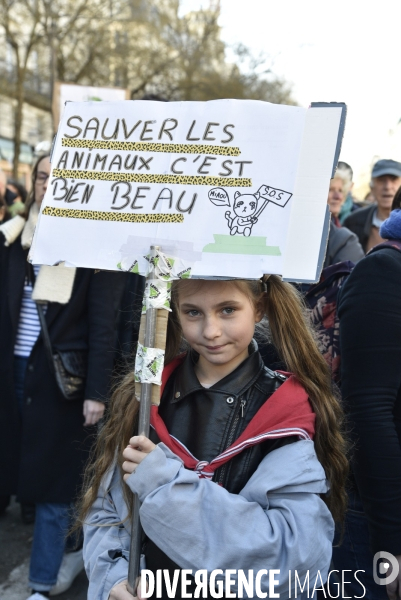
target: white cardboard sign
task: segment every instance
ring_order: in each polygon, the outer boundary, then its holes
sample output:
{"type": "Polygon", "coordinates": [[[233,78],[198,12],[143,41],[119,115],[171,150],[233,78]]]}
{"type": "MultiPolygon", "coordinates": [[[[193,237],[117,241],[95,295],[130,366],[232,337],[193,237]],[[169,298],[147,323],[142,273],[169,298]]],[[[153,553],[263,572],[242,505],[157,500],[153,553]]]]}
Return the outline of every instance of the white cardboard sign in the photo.
{"type": "Polygon", "coordinates": [[[191,275],[198,277],[212,276],[258,278],[264,273],[280,274],[289,280],[316,280],[329,183],[337,148],[342,111],[340,107],[304,108],[272,104],[259,101],[219,100],[207,102],[180,102],[170,103],[146,101],[97,102],[71,102],[66,105],[58,132],[52,158],[52,169],[47,192],[43,201],[30,258],[34,264],[56,264],[63,260],[69,265],[111,270],[122,269],[145,274],[147,269],[146,256],[151,245],[157,244],[184,269],[191,268],[191,275]]]}

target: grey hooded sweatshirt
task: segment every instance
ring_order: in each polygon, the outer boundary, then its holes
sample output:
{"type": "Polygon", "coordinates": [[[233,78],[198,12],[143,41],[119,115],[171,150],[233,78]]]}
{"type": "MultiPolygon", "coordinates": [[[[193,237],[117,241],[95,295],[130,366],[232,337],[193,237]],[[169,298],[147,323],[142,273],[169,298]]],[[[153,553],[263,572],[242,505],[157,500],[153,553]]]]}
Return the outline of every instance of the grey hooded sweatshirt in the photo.
{"type": "MultiPolygon", "coordinates": [[[[266,455],[255,472],[239,494],[232,494],[212,481],[199,478],[196,473],[185,468],[181,460],[161,443],[144,459],[127,481],[128,486],[138,494],[141,502],[140,517],[144,531],[180,568],[195,571],[206,569],[209,574],[216,569],[242,571],[247,575],[249,569],[253,569],[254,574],[263,569],[280,571],[274,576],[277,583],[269,595],[269,576],[261,576],[261,589],[268,597],[291,598],[307,598],[316,582],[316,589],[326,580],[331,558],[334,526],[330,512],[319,495],[328,491],[324,470],[316,457],[313,441],[302,440],[279,448],[266,455]],[[299,586],[306,584],[302,593],[299,586]],[[295,581],[298,587],[295,595],[295,581]]],[[[127,578],[130,537],[130,523],[122,492],[122,482],[118,468],[114,467],[106,474],[84,526],[84,562],[89,581],[88,600],[107,600],[111,589],[127,578]]],[[[229,589],[235,592],[236,584],[229,589]]],[[[224,574],[219,577],[224,581],[224,574]]]]}

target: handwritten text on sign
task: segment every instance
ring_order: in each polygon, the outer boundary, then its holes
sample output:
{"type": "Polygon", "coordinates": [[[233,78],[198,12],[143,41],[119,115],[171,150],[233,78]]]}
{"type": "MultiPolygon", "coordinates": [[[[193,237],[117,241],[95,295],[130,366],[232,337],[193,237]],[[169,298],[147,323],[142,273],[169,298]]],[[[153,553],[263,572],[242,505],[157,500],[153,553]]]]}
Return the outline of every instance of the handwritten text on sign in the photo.
{"type": "Polygon", "coordinates": [[[96,263],[107,269],[129,269],[135,264],[136,272],[143,273],[141,259],[155,241],[170,250],[168,256],[191,261],[193,273],[214,275],[217,268],[234,275],[242,269],[241,264],[251,264],[265,272],[279,272],[285,247],[306,112],[303,108],[271,105],[262,101],[225,101],[170,103],[140,101],[67,103],[60,125],[52,158],[52,171],[38,226],[39,230],[47,230],[39,249],[56,262],[64,259],[78,265],[84,252],[86,265],[96,263]],[[249,254],[260,258],[253,263],[249,263],[249,254]]]}
{"type": "MultiPolygon", "coordinates": [[[[107,117],[102,123],[97,117],[89,118],[84,125],[80,116],[73,116],[67,120],[67,129],[71,133],[64,133],[62,140],[62,147],[76,150],[64,150],[53,172],[53,199],[59,201],[88,203],[93,192],[94,186],[83,182],[87,180],[109,181],[116,182],[109,187],[113,198],[110,210],[123,210],[127,208],[134,210],[143,208],[140,201],[147,197],[148,186],[133,186],[132,183],[154,183],[192,185],[223,185],[231,187],[251,186],[251,179],[242,177],[246,165],[253,161],[226,159],[227,156],[238,157],[241,153],[239,147],[187,143],[181,144],[152,141],[166,139],[174,142],[174,133],[179,123],[177,119],[165,119],[159,128],[155,128],[156,120],[150,120],[127,124],[125,119],[116,118],[111,126],[107,117]],[[144,156],[133,152],[160,153],[179,153],[196,157],[179,156],[170,163],[170,173],[150,173],[155,156],[144,156]],[[196,163],[196,175],[184,173],[188,168],[187,162],[196,163]],[[102,152],[91,153],[95,150],[114,150],[119,153],[112,155],[102,152]],[[118,138],[121,129],[124,141],[112,141],[118,138]],[[68,185],[66,179],[74,180],[74,184],[68,185]],[[131,138],[140,141],[125,141],[131,138]]],[[[204,130],[198,133],[196,119],[191,124],[185,138],[185,142],[216,141],[217,129],[221,134],[220,144],[227,144],[233,140],[235,125],[227,124],[221,127],[219,123],[208,122],[204,130]]],[[[193,195],[191,202],[185,206],[183,202],[185,194],[184,190],[177,198],[175,209],[181,212],[191,212],[197,199],[197,194],[193,195]]],[[[151,210],[156,211],[160,200],[170,199],[170,206],[173,201],[173,195],[170,190],[161,190],[154,200],[151,210]]]]}

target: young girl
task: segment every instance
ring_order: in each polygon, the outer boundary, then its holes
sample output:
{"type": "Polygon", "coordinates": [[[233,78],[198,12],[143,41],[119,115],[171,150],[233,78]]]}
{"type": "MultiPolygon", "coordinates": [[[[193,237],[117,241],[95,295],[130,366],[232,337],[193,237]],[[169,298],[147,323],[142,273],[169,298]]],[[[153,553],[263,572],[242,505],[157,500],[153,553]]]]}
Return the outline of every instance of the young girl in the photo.
{"type": "MultiPolygon", "coordinates": [[[[345,508],[344,484],[348,467],[340,427],[343,414],[331,390],[330,375],[309,330],[297,292],[277,276],[265,276],[262,281],[212,281],[190,280],[174,282],[160,408],[153,409],[151,438],[132,436],[139,404],[134,397],[133,373],[127,376],[113,394],[109,418],[99,437],[97,458],[89,470],[81,510],[85,533],[84,558],[89,581],[88,600],[133,600],[126,587],[129,559],[131,490],[139,494],[141,522],[146,535],[143,547],[147,570],[169,570],[172,582],[174,569],[207,570],[209,575],[214,570],[234,570],[230,577],[235,580],[237,572],[252,569],[255,577],[260,570],[279,570],[270,597],[306,597],[308,588],[321,587],[330,565],[334,519],[341,519],[345,508]],[[274,372],[265,367],[253,339],[255,326],[266,314],[274,344],[292,375],[274,372]],[[302,586],[309,572],[309,584],[295,596],[295,570],[302,586]],[[176,358],[183,339],[191,346],[188,352],[176,358]]],[[[262,593],[269,593],[269,576],[260,579],[262,593]]],[[[194,598],[195,582],[186,589],[194,598]]],[[[174,597],[181,597],[180,582],[174,597]]]]}

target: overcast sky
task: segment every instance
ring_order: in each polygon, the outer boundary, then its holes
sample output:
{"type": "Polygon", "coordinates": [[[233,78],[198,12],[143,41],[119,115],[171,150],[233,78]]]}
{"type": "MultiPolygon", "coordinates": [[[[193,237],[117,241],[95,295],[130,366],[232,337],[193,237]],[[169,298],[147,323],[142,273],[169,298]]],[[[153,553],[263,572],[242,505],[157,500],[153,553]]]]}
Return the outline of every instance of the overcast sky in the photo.
{"type": "MultiPolygon", "coordinates": [[[[293,94],[300,106],[307,106],[314,101],[343,101],[348,105],[348,114],[341,158],[351,164],[358,179],[368,170],[374,157],[401,159],[401,145],[396,148],[388,132],[395,129],[401,116],[401,33],[401,0],[382,0],[378,2],[368,2],[361,0],[337,0],[333,2],[322,0],[221,0],[221,23],[223,40],[231,44],[241,42],[249,47],[256,54],[263,51],[273,59],[273,69],[276,74],[284,76],[293,85],[293,94]]],[[[208,0],[182,0],[183,10],[189,10],[208,6],[208,0]]]]}

